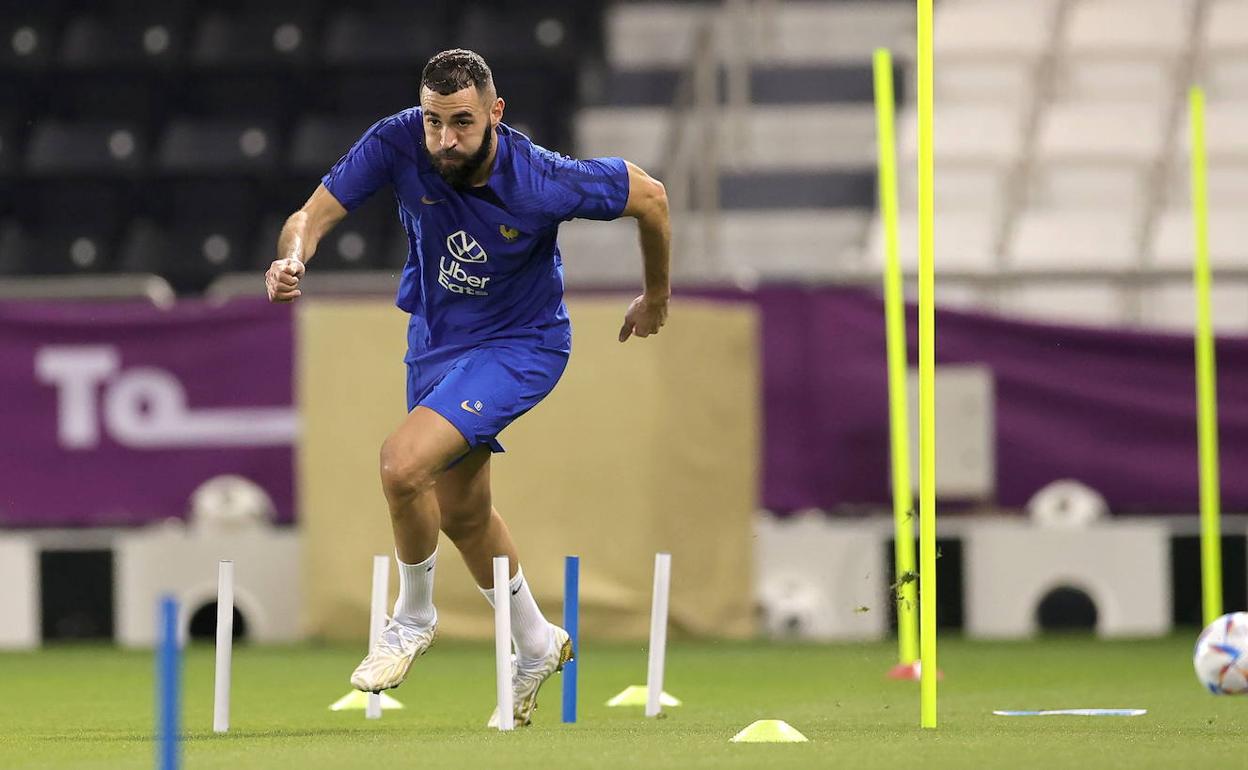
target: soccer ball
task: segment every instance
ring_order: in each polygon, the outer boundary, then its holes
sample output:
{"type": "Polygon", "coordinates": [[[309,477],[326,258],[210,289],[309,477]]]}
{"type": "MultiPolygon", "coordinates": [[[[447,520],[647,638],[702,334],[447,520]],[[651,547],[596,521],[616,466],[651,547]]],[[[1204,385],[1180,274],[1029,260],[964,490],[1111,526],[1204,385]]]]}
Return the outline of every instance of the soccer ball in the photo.
{"type": "Polygon", "coordinates": [[[1193,662],[1199,681],[1214,694],[1248,694],[1248,612],[1237,612],[1224,615],[1216,620],[1203,630],[1196,643],[1193,662]]]}
{"type": "Polygon", "coordinates": [[[809,638],[816,633],[814,628],[822,602],[818,589],[808,580],[792,575],[783,575],[765,581],[759,592],[764,627],[772,638],[809,638]]]}
{"type": "Polygon", "coordinates": [[[193,528],[199,531],[234,532],[270,526],[275,517],[275,507],[269,495],[261,486],[242,476],[229,474],[215,477],[204,482],[191,495],[189,517],[193,528]]]}

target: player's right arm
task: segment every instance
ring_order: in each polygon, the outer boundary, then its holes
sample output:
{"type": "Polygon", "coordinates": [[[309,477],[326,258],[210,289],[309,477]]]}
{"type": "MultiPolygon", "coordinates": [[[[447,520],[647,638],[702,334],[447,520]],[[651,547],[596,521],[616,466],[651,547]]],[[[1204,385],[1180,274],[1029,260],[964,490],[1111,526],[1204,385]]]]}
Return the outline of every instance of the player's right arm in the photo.
{"type": "Polygon", "coordinates": [[[287,219],[279,237],[277,247],[277,259],[272,263],[265,276],[268,298],[273,302],[290,302],[301,295],[299,284],[305,270],[305,264],[314,254],[320,240],[339,222],[346,216],[347,211],[323,184],[318,186],[307,202],[287,219]]]}
{"type": "Polygon", "coordinates": [[[419,111],[406,111],[400,115],[384,118],[373,125],[330,170],[304,206],[288,218],[279,237],[277,256],[265,276],[269,299],[274,302],[289,302],[301,295],[299,284],[306,262],[315,253],[319,240],[350,212],[385,184],[392,182],[391,171],[396,156],[390,141],[406,134],[399,118],[405,115],[409,120],[419,123],[419,111]],[[386,132],[392,136],[387,141],[386,132]]]}

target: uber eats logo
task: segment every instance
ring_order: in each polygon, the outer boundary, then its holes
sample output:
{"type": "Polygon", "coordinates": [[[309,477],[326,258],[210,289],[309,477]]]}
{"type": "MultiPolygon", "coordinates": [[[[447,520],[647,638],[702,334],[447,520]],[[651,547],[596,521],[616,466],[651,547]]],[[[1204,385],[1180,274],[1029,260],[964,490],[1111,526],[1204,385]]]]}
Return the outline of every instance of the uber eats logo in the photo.
{"type": "Polygon", "coordinates": [[[446,238],[446,244],[449,256],[441,256],[439,266],[439,282],[442,287],[455,294],[474,296],[488,296],[486,286],[492,277],[474,275],[463,265],[483,264],[487,262],[488,255],[475,239],[460,229],[446,238]]]}

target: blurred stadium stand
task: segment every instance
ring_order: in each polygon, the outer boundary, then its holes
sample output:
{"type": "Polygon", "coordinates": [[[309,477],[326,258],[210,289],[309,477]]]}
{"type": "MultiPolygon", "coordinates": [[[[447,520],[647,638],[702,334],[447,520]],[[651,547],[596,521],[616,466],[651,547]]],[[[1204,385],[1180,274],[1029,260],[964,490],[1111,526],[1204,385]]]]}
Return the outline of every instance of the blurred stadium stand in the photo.
{"type": "MultiPolygon", "coordinates": [[[[545,145],[568,153],[576,74],[600,57],[602,7],[597,1],[526,4],[522,17],[501,2],[414,4],[391,0],[331,4],[317,0],[272,0],[259,6],[226,0],[55,0],[38,3],[0,1],[0,96],[8,106],[0,120],[0,278],[6,278],[2,296],[48,295],[49,283],[27,276],[114,273],[156,273],[183,293],[198,293],[227,272],[256,270],[270,261],[279,223],[308,197],[322,175],[372,122],[417,102],[420,69],[431,54],[454,45],[473,47],[492,61],[500,88],[513,106],[506,119],[545,145]]],[[[392,258],[405,244],[390,195],[382,195],[351,217],[318,255],[318,266],[345,270],[397,268],[392,258]]],[[[109,296],[120,286],[147,287],[147,280],[109,284],[109,296]]],[[[83,283],[66,283],[68,296],[83,293],[83,283]]]]}
{"type": "MultiPolygon", "coordinates": [[[[0,118],[0,277],[143,272],[161,274],[180,292],[201,292],[212,282],[253,292],[261,285],[224,274],[257,271],[266,263],[281,219],[306,199],[321,175],[374,120],[415,103],[420,68],[432,52],[459,44],[479,50],[492,62],[510,122],[547,147],[583,156],[621,154],[663,178],[674,200],[675,278],[680,284],[752,286],[766,281],[877,281],[882,262],[875,184],[875,130],[870,58],[877,45],[892,48],[898,63],[902,261],[914,272],[917,228],[913,99],[913,3],[908,0],[563,1],[430,3],[273,0],[256,7],[237,0],[54,0],[35,4],[0,2],[0,96],[9,107],[0,118]]],[[[1224,331],[1248,331],[1248,219],[1238,215],[1248,175],[1248,0],[938,0],[935,13],[938,299],[953,304],[1058,321],[1189,329],[1193,312],[1184,290],[1191,260],[1185,88],[1194,81],[1207,87],[1216,325],[1224,331]]],[[[351,285],[388,290],[407,248],[389,195],[382,195],[348,220],[317,259],[351,285]]],[[[634,237],[626,224],[571,222],[560,230],[569,286],[633,286],[639,273],[634,237]]]]}
{"type": "MultiPolygon", "coordinates": [[[[936,170],[938,298],[945,302],[1052,321],[1190,329],[1194,313],[1188,287],[1192,252],[1186,129],[1186,85],[1197,81],[1207,85],[1213,254],[1220,285],[1215,288],[1215,325],[1226,332],[1248,330],[1248,275],[1245,271],[1245,219],[1233,213],[1248,188],[1248,113],[1237,99],[1248,93],[1248,5],[1240,0],[938,0],[936,7],[936,170]]],[[[874,122],[869,65],[872,47],[886,44],[903,62],[911,58],[912,4],[901,2],[728,3],[712,8],[672,2],[614,5],[607,16],[607,72],[594,82],[575,126],[579,152],[590,155],[618,147],[660,167],[677,135],[670,105],[680,102],[679,81],[692,75],[698,25],[715,29],[718,199],[710,205],[692,195],[694,215],[677,218],[677,275],[686,282],[751,282],[786,279],[875,281],[883,262],[883,242],[874,213],[874,122]],[[733,103],[732,69],[743,59],[748,72],[745,104],[733,103]],[[763,228],[745,247],[734,231],[752,231],[763,228]]],[[[569,282],[589,284],[620,275],[619,263],[631,264],[627,243],[617,245],[589,224],[573,223],[562,230],[565,248],[594,260],[568,259],[569,282]]],[[[913,109],[900,113],[901,237],[903,263],[913,272],[917,263],[917,142],[913,109]]],[[[906,66],[901,87],[913,103],[912,74],[906,66]]]]}

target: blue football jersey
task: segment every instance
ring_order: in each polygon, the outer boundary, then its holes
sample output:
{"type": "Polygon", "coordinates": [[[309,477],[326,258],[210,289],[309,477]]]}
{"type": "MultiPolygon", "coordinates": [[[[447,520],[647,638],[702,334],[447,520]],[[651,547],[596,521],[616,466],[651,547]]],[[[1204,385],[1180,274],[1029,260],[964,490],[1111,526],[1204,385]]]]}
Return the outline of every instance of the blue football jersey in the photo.
{"type": "Polygon", "coordinates": [[[608,220],[620,217],[628,198],[628,173],[622,158],[577,160],[546,150],[505,124],[498,125],[495,165],[486,186],[458,189],[445,182],[433,165],[424,143],[421,109],[417,106],[376,122],[322,179],[323,184],[349,212],[386,184],[392,185],[410,250],[397,293],[397,306],[412,314],[408,344],[415,350],[518,337],[538,337],[545,345],[567,349],[571,333],[563,297],[563,270],[556,236],[559,223],[574,218],[608,220]]]}

